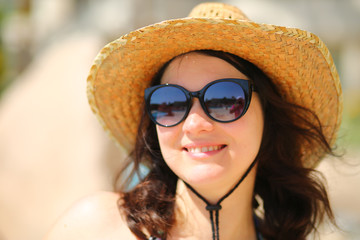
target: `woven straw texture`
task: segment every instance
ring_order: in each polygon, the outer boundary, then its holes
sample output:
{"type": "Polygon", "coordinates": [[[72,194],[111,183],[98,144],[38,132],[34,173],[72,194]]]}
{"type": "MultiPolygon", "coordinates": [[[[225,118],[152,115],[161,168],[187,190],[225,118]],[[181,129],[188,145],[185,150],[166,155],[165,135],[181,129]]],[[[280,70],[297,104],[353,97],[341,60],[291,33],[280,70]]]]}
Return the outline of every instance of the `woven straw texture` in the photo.
{"type": "MultiPolygon", "coordinates": [[[[135,141],[142,106],[144,89],[148,87],[153,76],[165,62],[180,54],[195,50],[206,49],[225,51],[239,56],[255,64],[267,74],[278,87],[283,97],[292,102],[311,109],[317,114],[324,127],[325,136],[333,144],[341,121],[342,105],[342,93],[339,78],[332,58],[328,50],[322,41],[312,33],[298,29],[252,22],[238,9],[229,5],[214,3],[205,3],[194,8],[188,18],[178,19],[165,21],[139,29],[121,37],[105,46],[97,56],[90,71],[88,79],[88,96],[91,107],[105,129],[124,148],[131,152],[135,141]]],[[[303,145],[303,161],[305,166],[313,167],[324,154],[318,146],[307,146],[303,145]]]]}

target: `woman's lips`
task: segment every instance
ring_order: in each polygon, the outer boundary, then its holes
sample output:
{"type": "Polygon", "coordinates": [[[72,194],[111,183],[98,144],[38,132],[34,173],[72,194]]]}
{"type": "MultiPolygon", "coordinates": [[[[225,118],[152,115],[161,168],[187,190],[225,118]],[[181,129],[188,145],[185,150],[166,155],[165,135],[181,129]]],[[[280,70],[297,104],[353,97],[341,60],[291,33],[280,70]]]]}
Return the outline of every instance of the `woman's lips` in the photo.
{"type": "Polygon", "coordinates": [[[226,147],[226,145],[221,144],[217,144],[215,145],[197,146],[185,146],[183,149],[188,152],[191,153],[208,153],[218,151],[226,147]]]}

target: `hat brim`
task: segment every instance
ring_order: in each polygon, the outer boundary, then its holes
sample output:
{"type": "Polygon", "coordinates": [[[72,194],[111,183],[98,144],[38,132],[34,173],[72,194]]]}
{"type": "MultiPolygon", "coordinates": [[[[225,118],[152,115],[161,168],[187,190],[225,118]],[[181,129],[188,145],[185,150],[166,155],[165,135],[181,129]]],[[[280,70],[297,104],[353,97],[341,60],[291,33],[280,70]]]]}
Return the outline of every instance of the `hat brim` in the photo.
{"type": "MultiPolygon", "coordinates": [[[[332,144],[340,124],[342,109],[342,93],[339,78],[332,57],[323,42],[315,35],[303,30],[240,20],[194,18],[185,18],[165,21],[142,28],[121,37],[105,46],[96,58],[90,72],[88,79],[88,96],[90,104],[103,126],[116,140],[124,148],[130,152],[133,148],[134,144],[142,109],[144,89],[150,85],[151,80],[164,63],[181,54],[195,50],[208,49],[223,51],[237,55],[253,63],[272,79],[284,98],[291,102],[310,109],[316,113],[322,125],[326,137],[332,144]]],[[[304,150],[304,166],[314,166],[322,155],[322,149],[307,146],[304,150]]]]}

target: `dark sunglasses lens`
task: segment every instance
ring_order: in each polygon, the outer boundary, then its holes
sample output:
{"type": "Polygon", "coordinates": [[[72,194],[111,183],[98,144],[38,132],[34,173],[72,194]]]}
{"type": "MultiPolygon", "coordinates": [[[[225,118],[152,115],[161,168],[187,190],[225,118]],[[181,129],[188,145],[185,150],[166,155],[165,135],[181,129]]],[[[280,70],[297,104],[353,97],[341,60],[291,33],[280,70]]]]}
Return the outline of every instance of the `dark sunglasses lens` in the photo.
{"type": "Polygon", "coordinates": [[[156,89],[151,96],[149,106],[152,117],[158,124],[166,126],[171,126],[176,124],[180,122],[186,113],[187,101],[185,93],[180,89],[176,87],[170,86],[167,86],[156,89]]]}
{"type": "Polygon", "coordinates": [[[212,85],[207,89],[205,93],[204,98],[205,105],[209,114],[215,119],[221,121],[231,121],[241,116],[245,107],[245,93],[243,89],[238,83],[230,82],[219,82],[212,85]]]}

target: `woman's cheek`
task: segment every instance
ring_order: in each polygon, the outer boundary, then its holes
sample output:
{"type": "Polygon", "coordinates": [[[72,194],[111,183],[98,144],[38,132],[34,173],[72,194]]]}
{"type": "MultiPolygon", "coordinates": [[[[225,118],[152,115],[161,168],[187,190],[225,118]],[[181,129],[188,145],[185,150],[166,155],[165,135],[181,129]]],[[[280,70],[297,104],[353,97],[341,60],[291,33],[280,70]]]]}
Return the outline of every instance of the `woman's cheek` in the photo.
{"type": "Polygon", "coordinates": [[[175,159],[180,153],[181,148],[180,143],[176,129],[177,131],[177,126],[169,128],[162,127],[160,126],[156,126],[159,143],[162,155],[166,162],[170,161],[174,161],[174,157],[175,159]]]}

